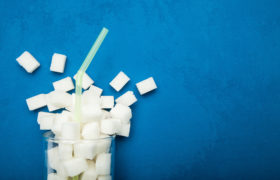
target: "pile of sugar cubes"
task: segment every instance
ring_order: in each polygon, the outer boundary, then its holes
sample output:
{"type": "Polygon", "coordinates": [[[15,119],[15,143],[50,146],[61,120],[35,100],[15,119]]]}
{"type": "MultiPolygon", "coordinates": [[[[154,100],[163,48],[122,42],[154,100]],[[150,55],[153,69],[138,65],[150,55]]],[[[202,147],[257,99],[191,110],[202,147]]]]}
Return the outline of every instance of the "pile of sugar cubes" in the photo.
{"type": "MultiPolygon", "coordinates": [[[[108,96],[102,95],[103,90],[93,84],[94,82],[90,76],[85,73],[82,80],[82,86],[83,90],[81,111],[82,117],[81,123],[74,120],[75,99],[75,93],[67,93],[75,88],[71,77],[67,77],[54,82],[53,83],[54,90],[46,94],[40,94],[26,99],[27,105],[30,111],[38,109],[42,107],[47,106],[49,112],[39,112],[37,120],[41,130],[51,130],[55,136],[59,141],[57,146],[52,147],[47,150],[48,164],[53,171],[48,174],[48,180],[65,180],[71,177],[79,176],[80,180],[111,180],[111,155],[110,151],[111,141],[110,137],[116,135],[128,137],[130,132],[132,114],[130,106],[137,101],[133,91],[128,91],[116,99],[112,96],[108,96]],[[55,110],[63,110],[59,113],[55,110]],[[78,140],[73,143],[73,140],[78,140]]],[[[41,65],[29,52],[25,51],[22,55],[17,58],[17,62],[30,74],[41,65]]],[[[55,53],[52,58],[50,70],[59,73],[63,73],[66,61],[65,55],[55,53]]],[[[118,92],[127,84],[130,79],[125,73],[121,71],[117,75],[109,84],[114,89],[118,92]]],[[[138,91],[142,95],[151,91],[157,88],[153,78],[151,77],[136,84],[138,91]]]]}

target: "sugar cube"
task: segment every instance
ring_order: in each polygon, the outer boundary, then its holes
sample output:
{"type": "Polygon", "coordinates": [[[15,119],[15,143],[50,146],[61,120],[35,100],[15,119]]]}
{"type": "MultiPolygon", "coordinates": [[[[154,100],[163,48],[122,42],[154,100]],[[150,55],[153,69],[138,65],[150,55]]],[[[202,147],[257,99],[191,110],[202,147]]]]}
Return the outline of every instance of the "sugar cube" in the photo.
{"type": "Polygon", "coordinates": [[[130,108],[124,105],[120,104],[116,104],[114,108],[112,108],[110,112],[112,117],[112,118],[119,119],[123,122],[121,123],[126,123],[130,122],[130,120],[132,117],[132,113],[130,108]]]}
{"type": "Polygon", "coordinates": [[[111,143],[111,139],[109,138],[103,138],[105,139],[101,139],[97,141],[97,154],[104,153],[108,153],[110,150],[111,143]]]}
{"type": "Polygon", "coordinates": [[[67,107],[72,105],[72,96],[69,94],[65,92],[61,91],[56,91],[56,90],[51,92],[45,97],[47,97],[48,107],[49,105],[49,104],[55,107],[62,108],[67,107]]]}
{"type": "Polygon", "coordinates": [[[45,96],[45,94],[41,94],[34,96],[27,99],[26,100],[27,105],[30,111],[46,106],[47,104],[45,96]]]}
{"type": "Polygon", "coordinates": [[[121,126],[121,120],[117,119],[105,119],[101,120],[101,132],[107,134],[112,135],[116,133],[120,130],[121,126]]]}
{"type": "Polygon", "coordinates": [[[81,180],[96,180],[98,175],[97,174],[95,167],[96,166],[90,166],[90,164],[88,170],[84,172],[81,176],[81,180]]]}
{"type": "MultiPolygon", "coordinates": [[[[89,77],[90,76],[86,73],[84,73],[82,81],[82,88],[84,89],[88,89],[90,86],[91,85],[95,82],[89,77]]],[[[77,73],[74,77],[75,81],[77,76],[77,75],[77,73]]]]}
{"type": "Polygon", "coordinates": [[[71,90],[74,89],[74,85],[72,80],[71,77],[68,76],[68,77],[62,79],[57,81],[53,82],[54,89],[59,91],[63,91],[66,92],[71,90]]]}
{"type": "Polygon", "coordinates": [[[117,92],[121,90],[130,79],[123,71],[120,71],[116,77],[109,83],[117,92]]]}
{"type": "Polygon", "coordinates": [[[99,106],[94,105],[90,106],[92,105],[85,105],[81,107],[82,115],[82,122],[86,122],[100,120],[102,117],[102,112],[99,106]]]}
{"type": "Polygon", "coordinates": [[[99,136],[100,132],[99,123],[95,121],[93,122],[91,122],[84,125],[82,131],[82,137],[85,139],[97,139],[99,136]]]}
{"type": "Polygon", "coordinates": [[[52,57],[51,66],[50,65],[50,70],[54,72],[63,73],[64,71],[64,69],[66,61],[66,56],[62,54],[54,53],[52,57]]]}
{"type": "Polygon", "coordinates": [[[102,109],[102,114],[103,114],[101,119],[106,119],[111,118],[111,115],[109,111],[103,110],[102,109]]]}
{"type": "Polygon", "coordinates": [[[154,80],[153,77],[151,77],[149,78],[144,80],[136,84],[138,90],[141,95],[142,95],[151,91],[157,88],[157,85],[156,85],[154,80]]]}
{"type": "Polygon", "coordinates": [[[101,107],[106,109],[113,108],[114,104],[114,96],[101,96],[101,107]]]}
{"type": "Polygon", "coordinates": [[[92,85],[89,87],[89,91],[91,91],[93,95],[95,95],[99,97],[100,97],[103,91],[104,90],[96,86],[92,85]]]}
{"type": "Polygon", "coordinates": [[[79,157],[91,160],[96,156],[97,152],[97,143],[93,141],[85,141],[78,143],[74,144],[74,155],[75,157],[79,157]]]}
{"type": "Polygon", "coordinates": [[[64,139],[71,140],[75,140],[80,139],[80,123],[78,122],[66,122],[62,124],[61,131],[61,138],[64,139]]]}
{"type": "Polygon", "coordinates": [[[122,104],[128,106],[132,105],[133,104],[137,101],[137,99],[134,94],[133,91],[128,91],[115,100],[116,102],[117,103],[122,104]]]}
{"type": "Polygon", "coordinates": [[[58,167],[59,160],[58,147],[55,147],[47,150],[48,164],[50,167],[51,168],[56,170],[58,167]]]}
{"type": "Polygon", "coordinates": [[[21,66],[29,73],[31,73],[35,70],[40,66],[40,63],[27,51],[23,52],[16,60],[19,64],[21,66]]]}
{"type": "Polygon", "coordinates": [[[54,121],[53,125],[52,130],[56,135],[60,135],[61,133],[62,125],[66,122],[70,122],[72,120],[72,116],[70,112],[66,111],[62,111],[62,113],[58,114],[57,115],[54,121]]]}
{"type": "Polygon", "coordinates": [[[56,114],[52,113],[44,112],[39,112],[38,114],[37,121],[40,126],[40,129],[43,130],[48,130],[52,129],[55,117],[56,117],[56,114]]]}
{"type": "Polygon", "coordinates": [[[117,135],[122,136],[129,137],[130,131],[130,123],[122,123],[120,129],[117,133],[117,135]]]}
{"type": "Polygon", "coordinates": [[[103,154],[99,154],[96,159],[96,170],[98,175],[109,175],[111,170],[111,154],[109,153],[101,153],[103,154]]]}
{"type": "Polygon", "coordinates": [[[88,165],[86,160],[82,158],[74,158],[67,160],[63,162],[64,168],[65,166],[65,170],[68,176],[72,177],[76,176],[80,174],[88,169],[88,165]]]}
{"type": "Polygon", "coordinates": [[[60,142],[58,148],[58,153],[61,160],[65,160],[70,159],[72,158],[73,150],[73,145],[69,143],[60,142]]]}
{"type": "Polygon", "coordinates": [[[96,180],[112,180],[112,177],[110,175],[106,175],[104,176],[98,176],[98,179],[96,180]]]}

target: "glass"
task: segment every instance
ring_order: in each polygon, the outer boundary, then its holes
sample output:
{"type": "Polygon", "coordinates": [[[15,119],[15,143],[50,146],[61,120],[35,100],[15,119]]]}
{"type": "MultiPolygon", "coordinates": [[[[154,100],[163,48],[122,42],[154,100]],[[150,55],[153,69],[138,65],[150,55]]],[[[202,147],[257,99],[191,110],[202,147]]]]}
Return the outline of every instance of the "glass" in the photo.
{"type": "Polygon", "coordinates": [[[114,179],[115,150],[115,136],[107,136],[96,139],[84,140],[85,139],[75,140],[68,140],[56,138],[54,134],[50,131],[43,134],[44,139],[45,161],[44,180],[79,180],[88,179],[97,180],[100,176],[107,180],[108,179],[114,179]]]}

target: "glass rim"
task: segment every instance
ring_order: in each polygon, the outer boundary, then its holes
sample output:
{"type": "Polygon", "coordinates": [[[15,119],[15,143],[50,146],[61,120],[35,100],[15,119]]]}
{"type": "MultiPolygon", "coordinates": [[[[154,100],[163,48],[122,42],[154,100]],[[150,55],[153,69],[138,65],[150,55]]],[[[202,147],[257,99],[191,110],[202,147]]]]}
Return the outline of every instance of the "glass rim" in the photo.
{"type": "Polygon", "coordinates": [[[43,137],[45,141],[54,142],[60,142],[62,141],[67,143],[67,142],[71,143],[87,141],[97,141],[110,139],[111,140],[115,139],[116,135],[109,135],[105,137],[101,137],[93,139],[65,139],[57,137],[55,137],[55,135],[52,131],[48,131],[44,133],[43,132],[43,137]]]}

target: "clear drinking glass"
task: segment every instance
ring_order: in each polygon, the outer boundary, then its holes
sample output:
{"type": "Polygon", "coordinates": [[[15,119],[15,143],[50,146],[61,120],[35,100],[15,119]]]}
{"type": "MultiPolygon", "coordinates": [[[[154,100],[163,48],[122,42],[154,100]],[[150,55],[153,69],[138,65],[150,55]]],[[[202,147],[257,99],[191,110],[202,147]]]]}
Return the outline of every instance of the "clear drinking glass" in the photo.
{"type": "Polygon", "coordinates": [[[98,178],[107,180],[114,179],[114,172],[115,150],[115,136],[108,136],[97,139],[83,140],[84,139],[76,140],[67,140],[56,138],[54,134],[50,131],[43,134],[44,139],[45,161],[44,180],[80,180],[87,179],[98,180],[98,178]]]}

